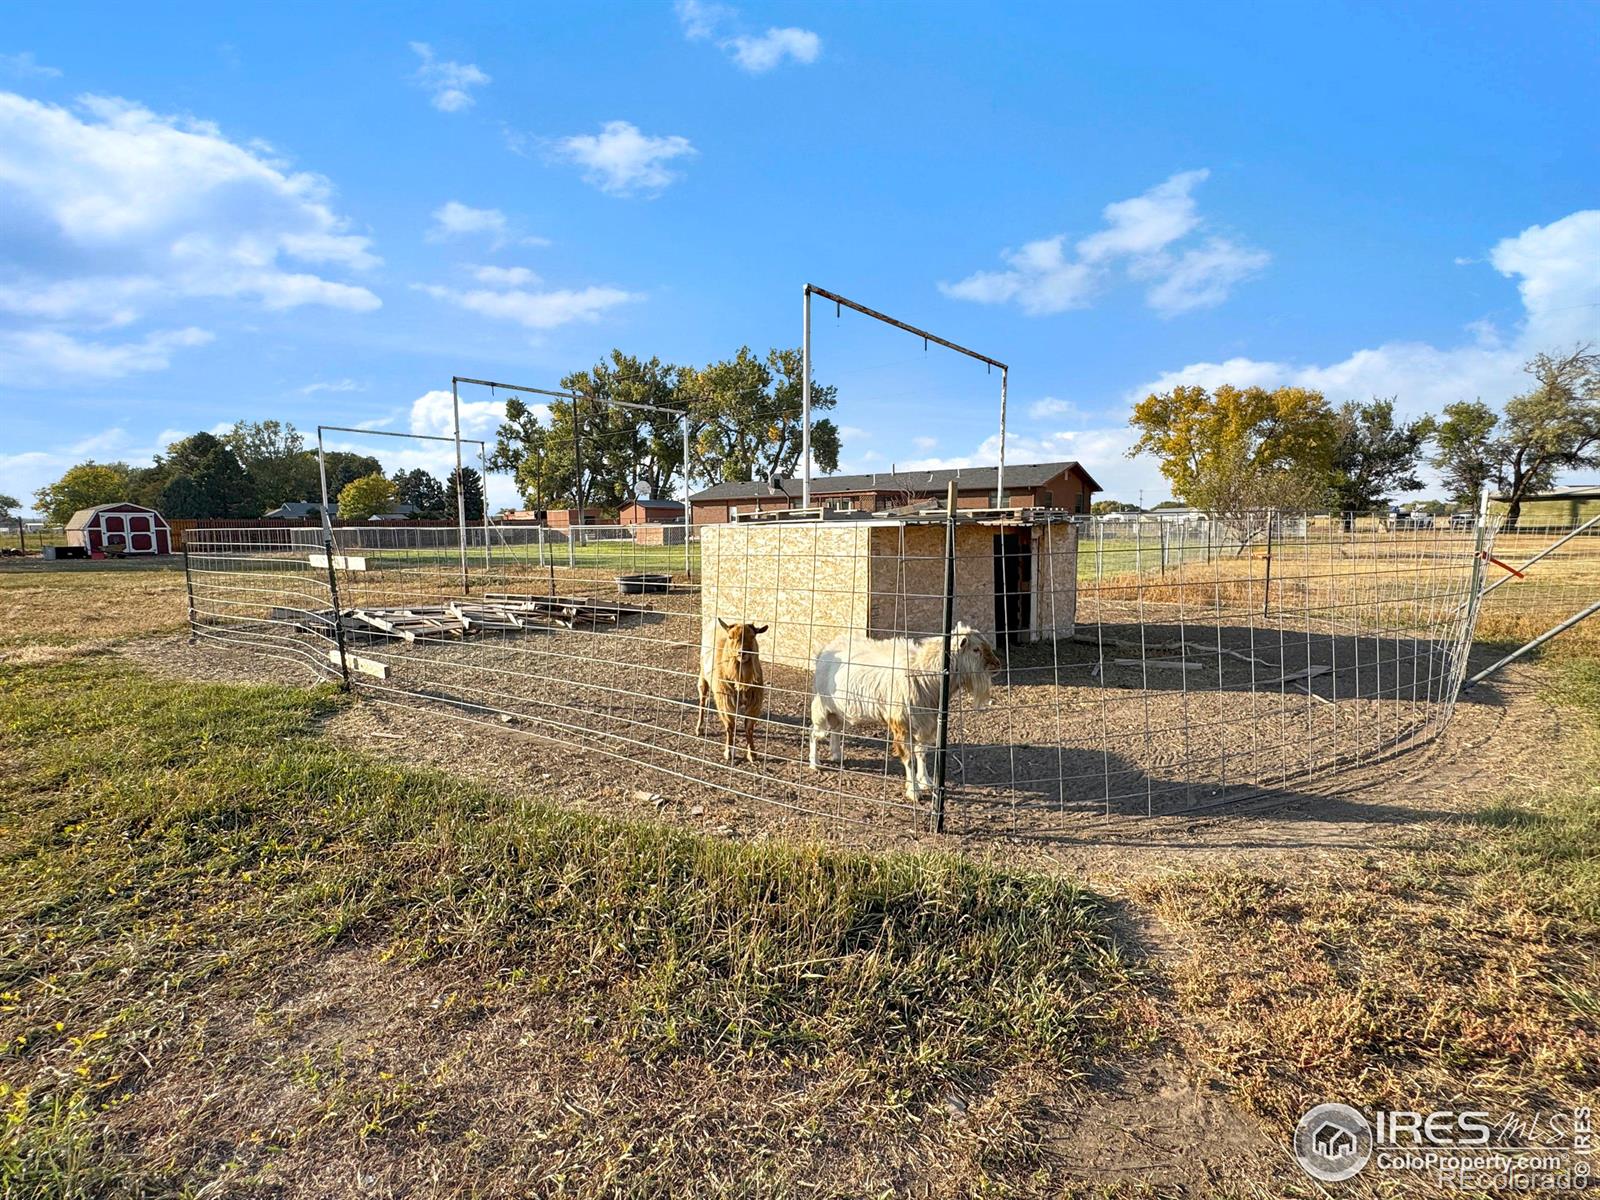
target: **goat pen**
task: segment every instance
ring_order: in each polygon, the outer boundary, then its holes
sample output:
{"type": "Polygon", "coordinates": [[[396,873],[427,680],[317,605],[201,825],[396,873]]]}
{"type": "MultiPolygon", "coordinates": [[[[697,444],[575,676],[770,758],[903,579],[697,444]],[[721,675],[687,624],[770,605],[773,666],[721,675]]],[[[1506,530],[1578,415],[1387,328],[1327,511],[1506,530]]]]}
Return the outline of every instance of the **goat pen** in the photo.
{"type": "Polygon", "coordinates": [[[1316,794],[1345,767],[1377,763],[1438,735],[1447,725],[1463,678],[1492,531],[1489,526],[1395,530],[1371,519],[1257,512],[1180,520],[1088,518],[1046,511],[960,513],[961,527],[938,510],[897,521],[810,512],[705,529],[690,547],[643,544],[628,527],[528,528],[449,529],[201,529],[185,544],[193,638],[301,663],[317,678],[344,680],[360,698],[488,726],[495,736],[530,738],[640,788],[675,787],[687,795],[720,793],[844,822],[896,817],[925,827],[940,802],[956,829],[1029,833],[1093,814],[1179,813],[1267,792],[1316,794]],[[987,709],[951,703],[934,800],[907,801],[900,764],[882,731],[849,730],[843,765],[808,768],[811,661],[823,645],[938,636],[949,612],[988,632],[1002,665],[987,709]],[[704,631],[718,618],[772,625],[760,644],[767,700],[756,730],[757,763],[723,762],[720,738],[694,734],[704,631]]]}

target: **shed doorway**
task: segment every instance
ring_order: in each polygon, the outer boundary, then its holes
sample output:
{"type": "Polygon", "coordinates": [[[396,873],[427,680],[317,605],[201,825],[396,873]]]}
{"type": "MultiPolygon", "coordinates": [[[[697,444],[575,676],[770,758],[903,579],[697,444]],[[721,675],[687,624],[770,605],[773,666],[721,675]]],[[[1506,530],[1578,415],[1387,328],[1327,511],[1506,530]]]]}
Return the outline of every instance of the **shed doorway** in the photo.
{"type": "Polygon", "coordinates": [[[1005,530],[994,535],[994,593],[995,629],[997,640],[1015,642],[1026,639],[1031,627],[1032,559],[1031,535],[1029,529],[1005,530]]]}

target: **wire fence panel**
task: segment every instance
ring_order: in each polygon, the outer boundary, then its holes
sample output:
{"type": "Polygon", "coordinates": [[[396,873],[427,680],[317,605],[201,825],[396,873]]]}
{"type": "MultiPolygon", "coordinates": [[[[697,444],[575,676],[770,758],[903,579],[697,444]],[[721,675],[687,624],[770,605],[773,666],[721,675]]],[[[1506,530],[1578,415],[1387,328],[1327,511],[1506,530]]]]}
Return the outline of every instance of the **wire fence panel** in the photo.
{"type": "Polygon", "coordinates": [[[1088,815],[1174,813],[1268,791],[1293,792],[1436,736],[1448,720],[1464,669],[1491,530],[1469,527],[1389,528],[1376,521],[1266,513],[1165,521],[1082,518],[1056,512],[946,514],[939,510],[900,516],[785,514],[696,528],[686,543],[682,526],[493,527],[459,532],[446,528],[334,529],[331,557],[322,530],[193,530],[188,549],[195,637],[304,663],[326,680],[348,676],[360,696],[531,738],[593,766],[596,780],[694,795],[729,794],[837,820],[930,822],[939,778],[952,829],[1050,834],[1088,815]],[[944,746],[937,732],[944,680],[950,696],[944,746]]]}
{"type": "MultiPolygon", "coordinates": [[[[1522,571],[1520,579],[1498,564],[1491,564],[1476,636],[1483,641],[1521,645],[1600,601],[1600,517],[1570,525],[1538,526],[1521,523],[1513,530],[1502,530],[1497,534],[1495,556],[1502,563],[1522,571]]],[[[1600,618],[1589,618],[1560,635],[1565,643],[1600,647],[1600,618]]]]}

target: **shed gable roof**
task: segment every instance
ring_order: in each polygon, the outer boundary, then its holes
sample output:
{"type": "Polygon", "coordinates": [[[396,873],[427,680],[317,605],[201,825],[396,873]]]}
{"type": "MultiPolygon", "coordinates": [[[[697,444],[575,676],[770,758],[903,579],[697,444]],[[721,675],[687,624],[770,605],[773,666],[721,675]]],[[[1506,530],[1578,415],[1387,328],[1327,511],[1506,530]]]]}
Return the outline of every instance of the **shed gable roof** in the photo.
{"type": "MultiPolygon", "coordinates": [[[[954,481],[960,491],[994,488],[998,472],[996,466],[942,470],[885,472],[813,477],[811,490],[814,497],[866,491],[916,491],[941,490],[954,481]]],[[[1103,490],[1077,461],[1007,465],[1005,475],[1007,486],[1038,487],[1066,471],[1075,470],[1083,476],[1091,491],[1103,490]]],[[[693,495],[693,501],[756,499],[781,494],[765,481],[722,482],[693,495]]],[[[781,477],[776,483],[782,494],[797,501],[802,493],[801,480],[781,477]]]]}

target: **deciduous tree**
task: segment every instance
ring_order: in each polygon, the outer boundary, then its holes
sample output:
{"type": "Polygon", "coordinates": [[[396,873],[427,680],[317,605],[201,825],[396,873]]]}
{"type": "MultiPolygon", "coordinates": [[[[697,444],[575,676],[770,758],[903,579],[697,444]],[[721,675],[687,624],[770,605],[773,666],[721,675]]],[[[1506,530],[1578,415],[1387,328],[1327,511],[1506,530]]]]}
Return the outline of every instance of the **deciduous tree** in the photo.
{"type": "Polygon", "coordinates": [[[1175,494],[1191,506],[1231,517],[1269,508],[1299,510],[1319,508],[1327,503],[1333,481],[1333,457],[1338,438],[1338,420],[1321,394],[1309,389],[1218,386],[1213,393],[1199,386],[1181,385],[1168,392],[1149,395],[1136,405],[1131,422],[1141,434],[1128,455],[1154,454],[1175,494]]]}
{"type": "Polygon", "coordinates": [[[220,439],[234,454],[251,478],[256,493],[255,498],[263,510],[273,508],[285,502],[316,498],[300,495],[301,471],[300,462],[305,453],[305,439],[291,423],[267,420],[258,422],[239,421],[220,439]]]}
{"type": "Polygon", "coordinates": [[[1474,503],[1483,486],[1497,477],[1499,452],[1495,437],[1498,418],[1489,406],[1479,400],[1454,402],[1445,406],[1434,431],[1435,452],[1429,462],[1439,471],[1449,496],[1458,503],[1474,503]]]}
{"type": "MultiPolygon", "coordinates": [[[[438,519],[446,516],[446,494],[444,485],[424,469],[416,468],[410,471],[398,470],[391,476],[396,502],[413,505],[419,518],[438,519]]],[[[449,515],[455,514],[452,508],[449,515]]]]}
{"type": "Polygon", "coordinates": [[[35,494],[36,507],[46,522],[55,525],[64,525],[77,510],[130,499],[130,468],[124,463],[99,464],[91,460],[71,467],[55,482],[37,490],[35,494]]]}
{"type": "Polygon", "coordinates": [[[395,501],[394,485],[380,473],[374,473],[354,480],[343,487],[338,496],[338,514],[341,519],[352,521],[366,521],[375,516],[392,511],[395,501]]]}
{"type": "Polygon", "coordinates": [[[1524,368],[1534,379],[1535,387],[1507,402],[1498,440],[1499,459],[1498,482],[1502,496],[1508,503],[1507,522],[1515,525],[1525,496],[1550,487],[1558,471],[1600,466],[1600,357],[1585,344],[1565,353],[1536,355],[1524,368]]]}
{"type": "Polygon", "coordinates": [[[1346,514],[1365,513],[1387,505],[1391,493],[1414,491],[1424,485],[1416,473],[1424,444],[1434,429],[1430,417],[1408,422],[1394,420],[1394,399],[1374,399],[1367,403],[1346,402],[1337,413],[1337,437],[1332,456],[1334,503],[1339,511],[1346,514]]]}

